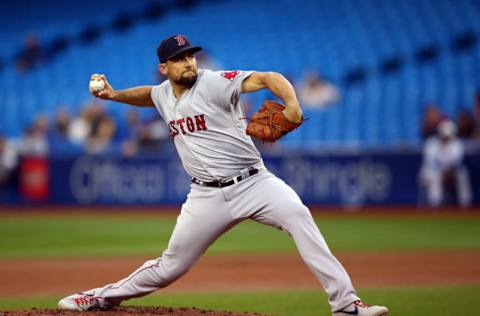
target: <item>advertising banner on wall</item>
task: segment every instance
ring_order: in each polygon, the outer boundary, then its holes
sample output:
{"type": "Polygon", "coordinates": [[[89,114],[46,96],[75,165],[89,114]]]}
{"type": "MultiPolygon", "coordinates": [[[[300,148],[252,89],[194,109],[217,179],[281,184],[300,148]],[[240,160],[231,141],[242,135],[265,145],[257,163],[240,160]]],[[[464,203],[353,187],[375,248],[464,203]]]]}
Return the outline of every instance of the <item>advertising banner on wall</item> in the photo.
{"type": "MultiPolygon", "coordinates": [[[[418,198],[418,186],[416,178],[420,162],[419,156],[414,154],[406,155],[380,155],[354,155],[332,156],[306,155],[275,156],[265,157],[265,164],[269,170],[283,179],[301,196],[305,203],[314,204],[356,206],[367,204],[409,204],[416,203],[418,198]]],[[[107,204],[178,204],[184,201],[189,190],[190,180],[184,171],[177,157],[158,159],[140,159],[130,160],[112,157],[83,156],[75,159],[52,159],[51,164],[51,188],[50,201],[54,203],[107,204]]]]}
{"type": "MultiPolygon", "coordinates": [[[[130,159],[108,156],[82,156],[73,158],[51,158],[47,160],[24,160],[19,170],[18,189],[4,188],[10,194],[2,199],[10,204],[26,204],[35,203],[75,205],[156,205],[168,204],[178,205],[184,202],[189,191],[191,183],[177,156],[158,158],[140,158],[130,159]]],[[[265,164],[269,170],[289,184],[299,195],[306,204],[340,206],[353,209],[366,205],[414,205],[425,202],[425,195],[419,184],[418,177],[421,161],[420,153],[364,153],[327,155],[311,154],[286,154],[275,156],[264,156],[265,164]]],[[[480,203],[480,161],[476,155],[465,158],[469,170],[475,203],[480,203]]]]}

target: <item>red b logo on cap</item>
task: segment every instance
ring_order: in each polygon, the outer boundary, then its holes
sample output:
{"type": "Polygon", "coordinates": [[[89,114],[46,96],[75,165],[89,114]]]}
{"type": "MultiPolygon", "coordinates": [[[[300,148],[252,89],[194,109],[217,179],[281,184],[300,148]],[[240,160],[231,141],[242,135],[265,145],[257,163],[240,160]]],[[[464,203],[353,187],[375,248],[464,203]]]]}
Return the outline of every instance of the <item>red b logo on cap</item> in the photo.
{"type": "Polygon", "coordinates": [[[173,38],[177,41],[177,46],[184,46],[186,43],[185,37],[181,35],[178,35],[173,38]]]}

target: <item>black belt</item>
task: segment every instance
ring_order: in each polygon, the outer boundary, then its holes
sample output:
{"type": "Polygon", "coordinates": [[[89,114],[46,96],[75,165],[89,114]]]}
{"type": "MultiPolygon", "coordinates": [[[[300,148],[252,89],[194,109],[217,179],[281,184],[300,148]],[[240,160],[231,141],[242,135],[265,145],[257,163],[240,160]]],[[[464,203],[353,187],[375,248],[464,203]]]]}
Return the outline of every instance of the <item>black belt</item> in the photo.
{"type": "Polygon", "coordinates": [[[259,170],[255,168],[249,168],[243,172],[243,169],[238,176],[235,176],[229,179],[220,180],[209,182],[205,182],[193,177],[191,180],[193,183],[204,186],[221,188],[224,187],[232,185],[245,179],[253,175],[257,174],[259,170]]]}

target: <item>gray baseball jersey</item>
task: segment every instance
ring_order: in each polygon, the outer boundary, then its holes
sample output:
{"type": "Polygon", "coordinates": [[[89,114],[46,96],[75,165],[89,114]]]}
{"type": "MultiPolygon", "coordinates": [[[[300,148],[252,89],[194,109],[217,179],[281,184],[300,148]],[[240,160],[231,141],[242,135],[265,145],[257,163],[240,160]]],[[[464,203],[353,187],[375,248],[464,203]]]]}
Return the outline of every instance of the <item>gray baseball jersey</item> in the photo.
{"type": "Polygon", "coordinates": [[[231,176],[245,168],[251,167],[262,168],[263,162],[259,152],[246,132],[246,121],[245,114],[239,102],[242,82],[253,72],[249,71],[214,71],[199,69],[198,78],[194,86],[186,92],[177,100],[174,94],[170,81],[166,81],[152,89],[151,97],[156,107],[167,124],[186,172],[191,176],[203,181],[212,181],[231,176]]]}

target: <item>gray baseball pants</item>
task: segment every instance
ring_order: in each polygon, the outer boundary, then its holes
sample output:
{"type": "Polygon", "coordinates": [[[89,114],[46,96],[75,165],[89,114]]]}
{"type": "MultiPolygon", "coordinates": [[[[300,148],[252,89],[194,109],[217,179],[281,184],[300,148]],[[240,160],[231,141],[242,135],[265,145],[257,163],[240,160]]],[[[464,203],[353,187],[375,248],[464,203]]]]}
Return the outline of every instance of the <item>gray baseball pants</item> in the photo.
{"type": "Polygon", "coordinates": [[[119,305],[123,300],[146,295],[154,291],[167,286],[187,272],[214,241],[231,228],[245,219],[251,219],[286,231],[293,239],[303,260],[319,281],[327,293],[333,311],[339,310],[358,299],[350,279],[343,267],[332,254],[306,206],[302,202],[294,190],[281,180],[263,168],[259,173],[232,185],[222,188],[214,188],[192,184],[190,192],[182,208],[167,248],[159,258],[148,261],[126,278],[115,283],[88,291],[98,297],[102,307],[107,308],[119,305]]]}

